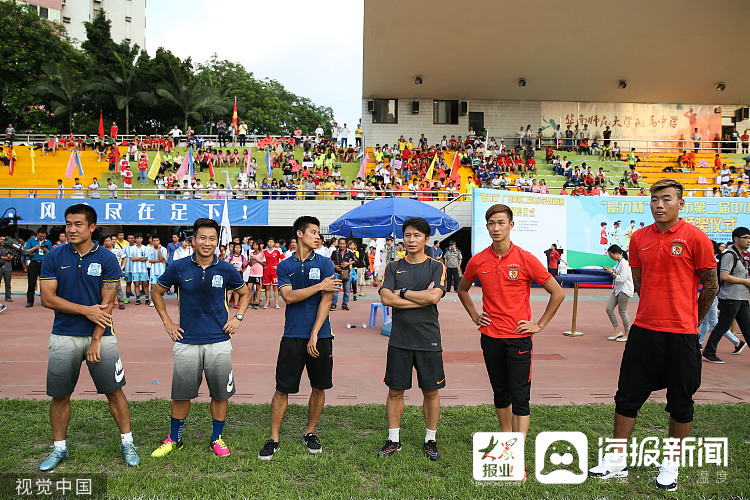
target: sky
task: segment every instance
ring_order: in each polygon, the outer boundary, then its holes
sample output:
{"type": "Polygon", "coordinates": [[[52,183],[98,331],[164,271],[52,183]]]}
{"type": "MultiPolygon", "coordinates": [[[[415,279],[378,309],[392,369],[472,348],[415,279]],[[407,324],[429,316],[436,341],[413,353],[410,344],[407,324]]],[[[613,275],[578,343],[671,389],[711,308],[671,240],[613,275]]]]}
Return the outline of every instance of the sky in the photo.
{"type": "Polygon", "coordinates": [[[164,47],[182,59],[192,57],[194,64],[205,62],[216,52],[218,58],[240,63],[257,78],[278,80],[288,90],[298,95],[310,98],[316,105],[330,106],[339,125],[347,123],[352,130],[361,117],[363,20],[364,0],[317,0],[313,2],[297,0],[250,1],[244,0],[182,0],[178,2],[165,0],[147,0],[146,49],[152,57],[158,47],[164,47]]]}

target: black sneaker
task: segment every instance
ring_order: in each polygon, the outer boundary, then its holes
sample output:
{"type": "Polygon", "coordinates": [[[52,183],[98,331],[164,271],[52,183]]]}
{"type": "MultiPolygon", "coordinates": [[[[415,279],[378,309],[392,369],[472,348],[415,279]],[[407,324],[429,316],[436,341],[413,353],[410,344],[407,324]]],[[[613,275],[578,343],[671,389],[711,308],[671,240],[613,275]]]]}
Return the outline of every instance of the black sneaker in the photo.
{"type": "Polygon", "coordinates": [[[319,439],[317,435],[313,433],[309,433],[304,435],[303,436],[303,443],[307,448],[310,453],[315,454],[322,452],[322,447],[320,443],[319,439]]]}
{"type": "Polygon", "coordinates": [[[271,460],[276,452],[280,449],[280,443],[269,439],[265,444],[263,448],[258,455],[258,459],[263,460],[271,460]]]}
{"type": "Polygon", "coordinates": [[[145,305],[150,305],[150,300],[151,299],[147,298],[145,300],[145,305]]]}
{"type": "Polygon", "coordinates": [[[424,451],[429,457],[431,461],[439,460],[440,456],[440,452],[438,450],[435,440],[430,440],[424,444],[424,451]]]}
{"type": "Polygon", "coordinates": [[[337,309],[337,306],[335,305],[331,305],[330,310],[333,311],[337,309]]]}
{"type": "Polygon", "coordinates": [[[390,440],[387,440],[384,445],[382,449],[378,452],[377,457],[390,457],[396,452],[401,450],[401,442],[394,442],[390,440]]]}
{"type": "Polygon", "coordinates": [[[747,345],[745,341],[740,340],[738,345],[736,346],[734,351],[730,354],[736,355],[741,353],[747,345]]]}
{"type": "Polygon", "coordinates": [[[141,300],[140,299],[136,299],[135,304],[135,305],[139,305],[141,304],[141,300]]]}
{"type": "Polygon", "coordinates": [[[724,364],[724,361],[719,358],[715,355],[707,354],[703,354],[702,356],[702,360],[705,361],[712,363],[719,364],[724,364]]]}
{"type": "Polygon", "coordinates": [[[119,303],[118,307],[120,310],[124,310],[125,309],[125,305],[121,303],[119,303]]]}
{"type": "Polygon", "coordinates": [[[347,310],[348,312],[349,308],[348,305],[343,305],[341,309],[343,310],[347,310]]]}

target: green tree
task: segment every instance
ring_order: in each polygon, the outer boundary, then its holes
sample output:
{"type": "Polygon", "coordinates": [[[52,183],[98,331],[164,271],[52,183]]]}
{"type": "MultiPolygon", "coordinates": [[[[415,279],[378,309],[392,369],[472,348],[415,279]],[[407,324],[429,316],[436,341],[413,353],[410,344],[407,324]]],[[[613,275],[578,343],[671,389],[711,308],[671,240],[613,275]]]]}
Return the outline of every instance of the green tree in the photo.
{"type": "Polygon", "coordinates": [[[68,130],[72,132],[74,128],[74,112],[80,101],[82,88],[80,75],[65,61],[58,64],[46,64],[41,67],[47,77],[36,82],[32,88],[33,93],[50,99],[50,107],[53,114],[60,116],[67,116],[68,130]]]}
{"type": "Polygon", "coordinates": [[[135,66],[126,67],[126,63],[120,55],[115,52],[115,57],[119,64],[119,70],[113,77],[95,76],[83,87],[87,90],[100,91],[106,94],[115,102],[117,109],[121,111],[124,109],[125,113],[126,135],[130,133],[130,109],[131,103],[140,102],[150,105],[156,105],[156,100],[153,94],[147,91],[137,91],[139,83],[136,76],[136,70],[135,66]]]}
{"type": "Polygon", "coordinates": [[[186,82],[184,76],[172,66],[172,82],[164,82],[158,85],[156,91],[158,95],[179,108],[184,119],[184,130],[187,130],[189,118],[202,121],[205,113],[216,114],[222,114],[228,112],[228,105],[222,98],[221,93],[216,89],[206,85],[201,79],[194,77],[186,82]]]}
{"type": "Polygon", "coordinates": [[[40,127],[44,129],[52,130],[65,124],[59,118],[51,115],[42,107],[37,105],[38,98],[31,92],[35,82],[47,78],[41,69],[44,64],[53,60],[62,60],[77,64],[82,63],[83,57],[68,41],[63,27],[43,19],[26,4],[0,0],[0,91],[0,122],[5,126],[11,122],[18,131],[31,130],[40,131],[40,127]]]}

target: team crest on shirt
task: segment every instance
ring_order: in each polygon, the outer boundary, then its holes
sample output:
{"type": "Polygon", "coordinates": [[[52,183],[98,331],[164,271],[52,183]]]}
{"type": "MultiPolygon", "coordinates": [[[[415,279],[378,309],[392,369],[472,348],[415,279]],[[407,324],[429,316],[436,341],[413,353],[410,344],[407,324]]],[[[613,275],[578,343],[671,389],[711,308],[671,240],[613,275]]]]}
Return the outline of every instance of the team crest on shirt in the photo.
{"type": "Polygon", "coordinates": [[[90,263],[89,268],[88,266],[87,274],[91,276],[101,276],[101,274],[102,268],[100,263],[90,263]]]}
{"type": "Polygon", "coordinates": [[[508,278],[512,280],[517,280],[518,278],[519,272],[519,268],[517,267],[509,267],[508,270],[508,278]]]}
{"type": "Polygon", "coordinates": [[[318,268],[311,268],[309,271],[309,279],[314,280],[319,280],[320,278],[320,269],[318,268]]]}
{"type": "Polygon", "coordinates": [[[682,256],[684,249],[684,243],[676,241],[672,243],[671,255],[674,256],[678,257],[682,256]]]}
{"type": "Polygon", "coordinates": [[[221,288],[223,287],[223,276],[219,275],[215,275],[212,279],[212,287],[221,288]]]}

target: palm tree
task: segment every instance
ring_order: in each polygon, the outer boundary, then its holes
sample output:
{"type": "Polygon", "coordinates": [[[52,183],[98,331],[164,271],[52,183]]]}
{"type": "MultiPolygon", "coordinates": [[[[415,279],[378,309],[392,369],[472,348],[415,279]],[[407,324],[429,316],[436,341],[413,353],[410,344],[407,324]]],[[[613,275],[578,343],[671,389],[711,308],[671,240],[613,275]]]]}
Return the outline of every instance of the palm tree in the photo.
{"type": "Polygon", "coordinates": [[[187,83],[181,73],[171,67],[174,82],[163,82],[157,86],[156,94],[179,107],[184,117],[184,126],[183,130],[187,130],[188,119],[202,120],[205,113],[213,113],[222,114],[227,112],[229,107],[220,94],[216,89],[206,85],[198,78],[194,77],[187,83]]]}
{"type": "Polygon", "coordinates": [[[120,73],[112,77],[95,76],[84,87],[84,91],[94,90],[95,91],[102,91],[111,96],[114,100],[116,105],[119,110],[125,110],[126,136],[129,132],[130,104],[135,101],[139,101],[149,105],[156,105],[156,98],[150,92],[142,91],[136,91],[138,83],[135,64],[128,68],[122,58],[118,53],[113,53],[119,64],[120,73]]]}
{"type": "Polygon", "coordinates": [[[82,92],[82,87],[75,71],[69,64],[63,62],[57,65],[48,63],[42,66],[43,72],[47,75],[47,79],[38,81],[30,90],[37,95],[50,98],[51,110],[54,115],[60,116],[67,115],[68,117],[69,131],[73,132],[74,120],[74,109],[79,102],[82,92]]]}

